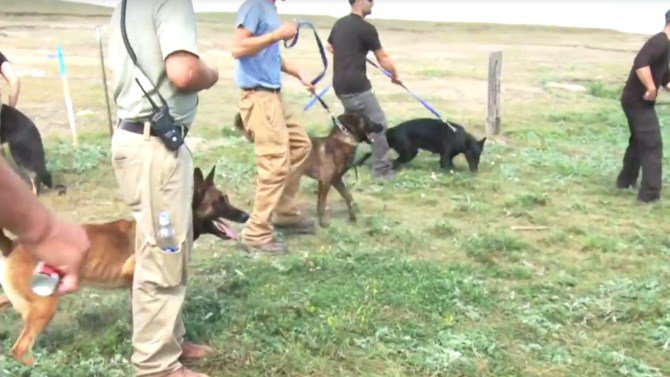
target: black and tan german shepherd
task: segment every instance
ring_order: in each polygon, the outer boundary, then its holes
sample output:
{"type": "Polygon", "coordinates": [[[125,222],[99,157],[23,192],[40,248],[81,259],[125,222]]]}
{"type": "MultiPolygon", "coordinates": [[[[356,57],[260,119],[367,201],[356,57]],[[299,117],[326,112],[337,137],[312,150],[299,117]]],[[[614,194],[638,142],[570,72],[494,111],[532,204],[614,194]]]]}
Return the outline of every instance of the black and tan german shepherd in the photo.
{"type": "MultiPolygon", "coordinates": [[[[9,303],[21,314],[24,321],[24,328],[11,350],[12,357],[28,366],[35,360],[29,354],[37,337],[48,324],[55,312],[58,296],[39,297],[30,289],[30,283],[37,261],[33,256],[6,236],[0,228],[0,282],[7,297],[0,297],[0,306],[9,303]]],[[[80,277],[82,286],[131,289],[135,270],[135,221],[123,219],[101,224],[85,224],[84,227],[91,242],[91,248],[81,267],[80,277]]],[[[192,205],[194,236],[194,240],[204,234],[212,234],[223,240],[238,237],[225,220],[241,223],[248,221],[248,214],[232,205],[226,194],[214,186],[214,169],[205,177],[197,167],[194,172],[194,193],[192,205]]]]}
{"type": "MultiPolygon", "coordinates": [[[[33,192],[39,195],[42,191],[42,184],[49,188],[54,188],[51,174],[46,167],[44,146],[38,128],[29,118],[16,108],[6,105],[1,105],[0,110],[0,145],[7,143],[9,147],[12,158],[16,164],[28,177],[31,183],[33,192]]],[[[66,187],[62,186],[58,186],[59,192],[64,193],[66,187]]]]}

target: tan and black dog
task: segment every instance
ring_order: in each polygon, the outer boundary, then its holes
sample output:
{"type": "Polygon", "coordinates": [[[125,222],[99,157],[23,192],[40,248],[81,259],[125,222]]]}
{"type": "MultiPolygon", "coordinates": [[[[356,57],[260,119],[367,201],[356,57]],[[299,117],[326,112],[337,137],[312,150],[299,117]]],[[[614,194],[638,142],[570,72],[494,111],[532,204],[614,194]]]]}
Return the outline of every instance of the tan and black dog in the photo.
{"type": "MultiPolygon", "coordinates": [[[[320,227],[327,227],[329,223],[326,205],[328,193],[332,186],[340,193],[346,203],[351,221],[356,221],[353,205],[353,199],[342,179],[343,175],[353,166],[353,159],[357,145],[362,142],[371,143],[369,135],[375,133],[383,132],[383,126],[373,122],[367,117],[357,114],[341,114],[335,121],[339,122],[339,126],[334,124],[328,135],[324,137],[309,136],[313,146],[304,167],[304,174],[318,181],[318,189],[317,212],[320,227]]],[[[251,141],[250,137],[245,132],[239,112],[235,118],[235,127],[244,134],[251,141]]]]}
{"type": "MultiPolygon", "coordinates": [[[[37,337],[50,321],[56,310],[58,298],[54,296],[42,297],[33,293],[30,284],[37,260],[20,246],[14,244],[0,229],[0,248],[3,255],[0,259],[0,282],[7,297],[0,297],[0,306],[9,303],[21,314],[24,324],[22,331],[11,350],[12,357],[26,365],[32,364],[34,360],[33,356],[28,356],[37,337]]],[[[108,223],[83,225],[91,242],[91,248],[82,265],[80,278],[82,286],[89,286],[103,288],[131,288],[135,269],[135,221],[118,220],[108,223]]],[[[203,234],[212,234],[222,239],[236,238],[236,234],[226,223],[224,219],[242,223],[249,219],[248,214],[232,205],[225,194],[214,186],[214,168],[205,179],[200,169],[196,168],[194,172],[194,195],[192,204],[193,214],[194,240],[203,234]]]]}

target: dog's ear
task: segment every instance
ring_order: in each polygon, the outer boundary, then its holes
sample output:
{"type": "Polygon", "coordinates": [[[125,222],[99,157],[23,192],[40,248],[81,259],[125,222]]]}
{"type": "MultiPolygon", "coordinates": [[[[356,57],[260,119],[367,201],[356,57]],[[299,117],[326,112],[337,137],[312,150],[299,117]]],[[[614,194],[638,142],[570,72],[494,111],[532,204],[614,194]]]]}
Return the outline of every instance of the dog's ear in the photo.
{"type": "Polygon", "coordinates": [[[480,148],[483,149],[484,145],[486,141],[486,137],[482,138],[478,143],[480,148]]]}
{"type": "Polygon", "coordinates": [[[205,179],[205,183],[212,185],[214,184],[214,179],[216,166],[213,166],[211,170],[205,179]]]}
{"type": "Polygon", "coordinates": [[[196,167],[194,171],[194,185],[196,188],[200,187],[203,183],[204,180],[202,170],[201,172],[200,168],[196,167]]]}

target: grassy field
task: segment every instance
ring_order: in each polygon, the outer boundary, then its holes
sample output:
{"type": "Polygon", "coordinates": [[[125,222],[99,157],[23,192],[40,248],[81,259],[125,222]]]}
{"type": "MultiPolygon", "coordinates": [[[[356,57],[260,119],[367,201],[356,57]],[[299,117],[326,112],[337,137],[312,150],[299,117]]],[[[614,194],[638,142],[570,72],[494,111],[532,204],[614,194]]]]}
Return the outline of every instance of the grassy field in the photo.
{"type": "MultiPolygon", "coordinates": [[[[503,136],[486,144],[478,175],[470,175],[461,156],[455,161],[460,170],[452,174],[440,171],[437,157],[423,153],[390,184],[372,181],[367,166],[357,181],[352,173],[347,179],[360,208],[358,224],[349,224],[344,203],[334,192],[330,196],[331,227],[313,236],[287,239],[292,254],[283,257],[247,256],[235,245],[206,236],[197,241],[185,311],[190,338],[215,346],[216,355],[193,367],[214,376],[594,376],[657,377],[670,375],[670,291],[668,287],[670,246],[667,203],[640,207],[633,192],[613,188],[629,133],[617,99],[635,54],[647,37],[608,31],[564,28],[376,21],[383,43],[397,63],[401,78],[410,88],[477,136],[484,136],[488,56],[493,50],[503,51],[503,136]],[[583,85],[583,92],[555,88],[554,82],[583,85]],[[544,226],[544,231],[514,230],[519,226],[544,226]]],[[[68,218],[80,222],[101,222],[131,215],[119,197],[110,164],[110,142],[94,26],[98,24],[108,36],[108,9],[48,1],[2,0],[1,48],[23,73],[23,89],[19,107],[37,123],[45,139],[48,160],[57,182],[69,185],[67,196],[47,195],[41,200],[68,218]],[[48,58],[60,43],[65,53],[81,146],[73,150],[56,61],[48,58]]],[[[34,348],[39,363],[29,370],[8,359],[8,350],[20,331],[21,320],[11,309],[0,314],[0,372],[10,376],[130,376],[131,330],[128,292],[87,289],[61,300],[59,312],[34,348]]],[[[251,146],[232,129],[237,97],[233,81],[233,61],[228,52],[232,27],[232,15],[206,14],[198,16],[199,43],[203,58],[221,71],[219,84],[200,95],[201,105],[189,142],[195,150],[196,165],[206,169],[217,165],[217,181],[242,208],[250,210],[256,181],[251,146]]],[[[376,71],[368,72],[391,125],[407,119],[432,115],[376,71]]],[[[320,62],[310,36],[305,35],[298,47],[283,54],[312,74],[318,73],[320,62]]],[[[309,132],[326,133],[329,117],[316,106],[301,116],[309,132]]],[[[286,78],[286,98],[299,112],[309,98],[294,80],[286,78]]],[[[305,178],[301,190],[307,212],[316,212],[315,183],[305,178]]],[[[322,38],[335,20],[316,18],[322,38]]],[[[658,107],[663,127],[670,122],[670,108],[658,107]]],[[[343,109],[331,92],[325,99],[339,112],[343,109]]],[[[667,126],[663,128],[664,139],[670,140],[667,126]]]]}

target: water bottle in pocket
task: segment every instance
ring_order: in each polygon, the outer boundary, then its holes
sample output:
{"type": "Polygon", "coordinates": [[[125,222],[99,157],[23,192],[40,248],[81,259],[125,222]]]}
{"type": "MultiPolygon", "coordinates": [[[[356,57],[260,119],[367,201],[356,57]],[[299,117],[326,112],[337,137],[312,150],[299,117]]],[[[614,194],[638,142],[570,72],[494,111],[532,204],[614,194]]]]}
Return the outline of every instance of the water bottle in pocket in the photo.
{"type": "Polygon", "coordinates": [[[159,227],[156,238],[157,245],[166,253],[176,253],[179,249],[178,245],[176,241],[175,233],[171,223],[169,213],[166,211],[164,211],[159,214],[159,227]]]}

